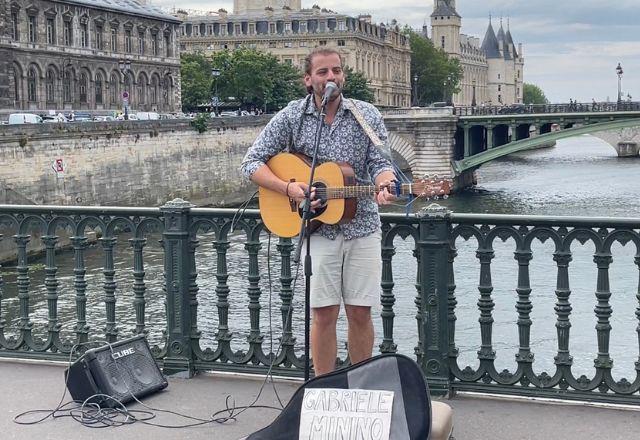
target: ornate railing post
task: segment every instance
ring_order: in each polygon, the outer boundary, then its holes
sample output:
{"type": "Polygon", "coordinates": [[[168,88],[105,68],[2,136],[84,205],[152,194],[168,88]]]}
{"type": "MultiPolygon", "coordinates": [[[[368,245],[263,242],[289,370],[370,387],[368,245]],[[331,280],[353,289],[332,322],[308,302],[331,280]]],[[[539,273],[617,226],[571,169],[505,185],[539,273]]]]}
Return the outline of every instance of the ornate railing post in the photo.
{"type": "Polygon", "coordinates": [[[194,359],[191,344],[192,321],[197,316],[192,316],[191,301],[189,288],[191,279],[190,238],[189,230],[190,222],[190,211],[193,205],[177,197],[160,208],[164,215],[165,229],[163,234],[164,254],[164,269],[167,309],[167,354],[164,360],[164,373],[168,375],[176,373],[190,378],[194,373],[194,359]]]}
{"type": "Polygon", "coordinates": [[[432,395],[445,395],[450,393],[451,375],[449,361],[449,304],[448,299],[450,236],[450,211],[436,204],[432,204],[418,212],[420,235],[418,246],[420,266],[419,267],[421,292],[420,310],[422,330],[419,343],[422,349],[421,366],[428,382],[432,395]]]}

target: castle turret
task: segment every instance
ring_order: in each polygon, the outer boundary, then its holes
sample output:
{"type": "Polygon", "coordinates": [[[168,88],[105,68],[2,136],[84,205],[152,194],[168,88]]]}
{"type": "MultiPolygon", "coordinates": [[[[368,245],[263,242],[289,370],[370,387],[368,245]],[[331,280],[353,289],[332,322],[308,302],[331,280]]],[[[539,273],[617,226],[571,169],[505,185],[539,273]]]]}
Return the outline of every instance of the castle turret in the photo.
{"type": "Polygon", "coordinates": [[[434,5],[434,10],[431,15],[432,35],[432,39],[434,46],[443,49],[449,56],[460,57],[460,40],[461,18],[457,12],[455,6],[455,0],[435,0],[434,5]]]}

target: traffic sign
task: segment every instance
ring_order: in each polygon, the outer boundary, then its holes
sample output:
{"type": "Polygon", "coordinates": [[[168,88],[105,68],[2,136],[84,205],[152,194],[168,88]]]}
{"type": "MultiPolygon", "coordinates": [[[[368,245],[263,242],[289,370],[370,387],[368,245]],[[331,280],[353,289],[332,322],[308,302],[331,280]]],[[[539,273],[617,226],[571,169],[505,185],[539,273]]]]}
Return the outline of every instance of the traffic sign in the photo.
{"type": "Polygon", "coordinates": [[[122,94],[122,98],[126,100],[127,99],[129,98],[129,93],[126,91],[125,90],[122,94]]]}

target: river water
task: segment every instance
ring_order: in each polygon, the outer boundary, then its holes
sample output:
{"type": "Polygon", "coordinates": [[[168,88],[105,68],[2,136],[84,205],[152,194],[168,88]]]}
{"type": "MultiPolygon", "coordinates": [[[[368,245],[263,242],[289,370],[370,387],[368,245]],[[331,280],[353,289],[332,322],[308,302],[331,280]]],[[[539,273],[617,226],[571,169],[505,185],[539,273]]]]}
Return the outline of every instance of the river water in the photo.
{"type": "MultiPolygon", "coordinates": [[[[439,202],[455,212],[556,215],[640,217],[640,200],[636,181],[640,178],[640,158],[618,158],[613,148],[595,137],[583,136],[557,142],[556,147],[514,154],[484,165],[478,171],[478,187],[439,202]]],[[[638,360],[637,317],[638,269],[633,260],[637,250],[628,244],[613,246],[614,260],[610,271],[613,313],[610,351],[614,360],[614,378],[635,375],[633,362],[638,360]]],[[[570,348],[575,361],[574,372],[591,376],[597,351],[594,312],[597,268],[593,262],[593,245],[573,247],[574,257],[570,267],[572,322],[570,348]]],[[[553,371],[553,357],[557,349],[554,306],[556,269],[551,242],[534,244],[534,258],[531,263],[532,309],[531,345],[536,357],[535,372],[553,371]]],[[[513,257],[514,242],[495,242],[496,256],[492,263],[493,295],[495,303],[493,337],[497,353],[496,368],[515,371],[514,356],[518,347],[516,302],[517,264],[513,257]]],[[[478,296],[479,265],[475,256],[476,242],[457,241],[458,255],[455,265],[457,308],[456,343],[460,350],[460,366],[477,366],[476,353],[480,346],[477,302],[478,296]]],[[[399,351],[412,356],[417,339],[415,296],[416,266],[412,256],[413,244],[399,239],[393,263],[396,300],[395,337],[399,351]]],[[[229,323],[234,334],[233,349],[246,349],[248,329],[247,294],[247,258],[242,236],[235,234],[228,254],[230,297],[229,323]]],[[[215,264],[216,260],[212,234],[202,234],[197,254],[199,297],[198,319],[204,346],[212,346],[217,324],[215,264]]],[[[145,252],[147,299],[146,318],[152,342],[160,339],[165,305],[162,296],[162,252],[155,237],[150,235],[145,252]]],[[[269,286],[278,286],[279,264],[274,243],[265,242],[261,254],[261,262],[271,258],[271,265],[262,264],[261,326],[268,349],[270,332],[277,338],[281,321],[277,288],[270,294],[269,286]]],[[[130,335],[135,322],[132,304],[132,258],[126,235],[120,235],[116,251],[117,317],[121,338],[130,335]]],[[[102,252],[98,246],[87,251],[88,316],[92,337],[101,338],[104,323],[102,252]]],[[[75,315],[72,252],[57,255],[60,313],[64,336],[72,337],[75,315]]],[[[43,260],[30,261],[32,318],[35,333],[44,335],[47,318],[43,260]]],[[[19,313],[15,272],[10,268],[3,268],[4,288],[1,316],[7,321],[8,332],[14,334],[19,313]]],[[[297,282],[293,323],[299,346],[303,343],[303,314],[302,305],[303,277],[301,273],[297,282]]],[[[346,340],[345,320],[341,318],[338,331],[341,354],[346,340]]],[[[382,324],[377,309],[375,323],[377,332],[376,345],[381,341],[382,324]]],[[[425,204],[417,202],[414,211],[425,204]]],[[[397,205],[392,211],[403,211],[397,205]]]]}

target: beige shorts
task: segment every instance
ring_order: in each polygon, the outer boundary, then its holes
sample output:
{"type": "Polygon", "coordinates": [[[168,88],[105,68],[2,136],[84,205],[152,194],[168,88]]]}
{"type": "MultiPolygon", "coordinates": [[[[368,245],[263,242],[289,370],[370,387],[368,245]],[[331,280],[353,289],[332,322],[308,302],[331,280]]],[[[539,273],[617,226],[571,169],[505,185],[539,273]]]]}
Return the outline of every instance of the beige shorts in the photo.
{"type": "Polygon", "coordinates": [[[379,231],[364,237],[346,241],[341,233],[334,241],[315,234],[311,236],[312,273],[310,290],[311,292],[310,307],[315,308],[338,305],[343,301],[346,305],[365,306],[373,307],[380,303],[382,261],[381,260],[381,232],[379,231]]]}

